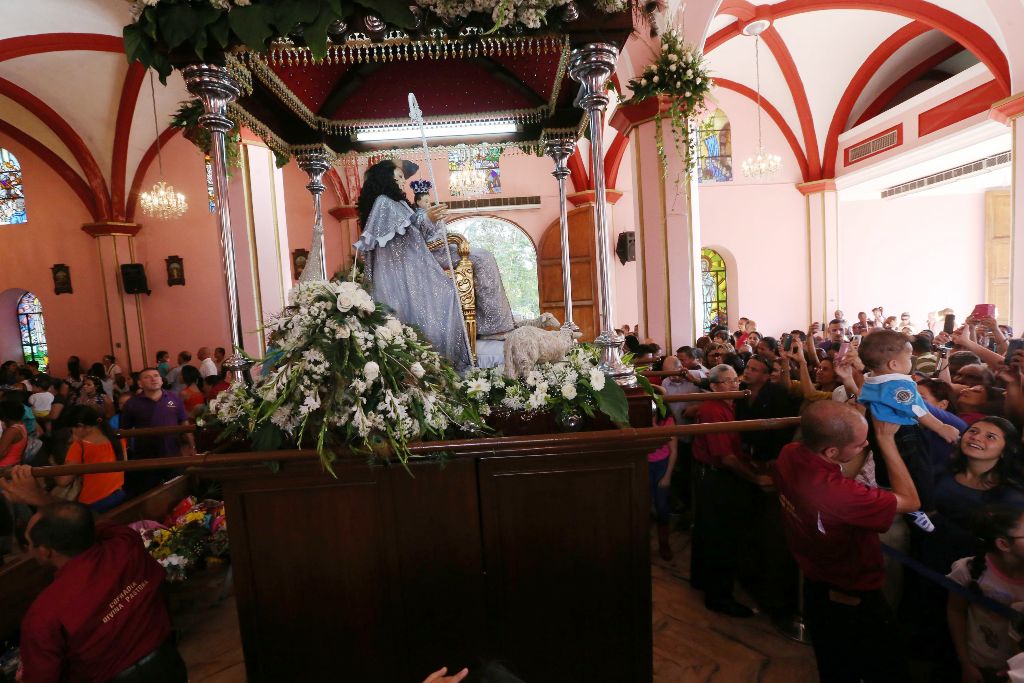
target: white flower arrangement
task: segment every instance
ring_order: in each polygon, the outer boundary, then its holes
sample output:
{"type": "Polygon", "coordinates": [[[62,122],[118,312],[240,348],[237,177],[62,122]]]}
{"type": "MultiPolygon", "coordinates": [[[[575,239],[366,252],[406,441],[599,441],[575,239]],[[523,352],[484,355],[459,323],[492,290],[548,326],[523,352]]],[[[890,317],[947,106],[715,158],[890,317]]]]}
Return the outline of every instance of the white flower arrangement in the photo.
{"type": "MultiPolygon", "coordinates": [[[[690,135],[690,123],[705,119],[705,99],[713,86],[713,82],[707,71],[702,54],[696,49],[685,43],[680,35],[673,29],[668,29],[660,35],[660,49],[652,62],[635,78],[629,81],[629,85],[632,95],[625,103],[632,104],[661,95],[669,99],[669,116],[672,122],[672,132],[676,149],[681,158],[685,159],[687,173],[693,170],[698,154],[696,143],[699,136],[690,135]]],[[[668,168],[661,125],[661,112],[656,115],[656,134],[657,150],[662,163],[663,173],[667,173],[668,168]]]]}
{"type": "MultiPolygon", "coordinates": [[[[443,19],[449,21],[464,19],[475,13],[489,14],[498,29],[518,24],[530,29],[539,29],[547,23],[547,14],[551,10],[568,4],[571,0],[415,0],[416,5],[431,11],[443,19]]],[[[628,5],[628,0],[593,0],[593,6],[600,11],[606,13],[616,13],[624,11],[628,5]]]]}
{"type": "Polygon", "coordinates": [[[550,410],[559,420],[576,413],[593,419],[599,411],[615,422],[628,423],[628,408],[624,391],[614,382],[607,382],[604,374],[599,368],[599,351],[591,345],[581,344],[573,347],[564,359],[557,362],[540,364],[521,379],[505,378],[502,367],[470,370],[460,386],[468,399],[475,402],[481,414],[486,415],[496,408],[508,411],[531,410],[550,410]]]}
{"type": "Polygon", "coordinates": [[[290,445],[301,447],[313,442],[328,470],[335,457],[332,447],[340,444],[372,453],[387,445],[405,466],[409,454],[408,445],[411,441],[444,438],[459,429],[482,429],[477,403],[460,390],[461,381],[449,364],[414,330],[377,305],[361,286],[354,282],[315,282],[298,284],[290,293],[288,308],[264,326],[270,333],[270,347],[262,375],[251,388],[238,382],[211,402],[210,413],[231,432],[248,433],[256,450],[270,450],[290,445]]]}

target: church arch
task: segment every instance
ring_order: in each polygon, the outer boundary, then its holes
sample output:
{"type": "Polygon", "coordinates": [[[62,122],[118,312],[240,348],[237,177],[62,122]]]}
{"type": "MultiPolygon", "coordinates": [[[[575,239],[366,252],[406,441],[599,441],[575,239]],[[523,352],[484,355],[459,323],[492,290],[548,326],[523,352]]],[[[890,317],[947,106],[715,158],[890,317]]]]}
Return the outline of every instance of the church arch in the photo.
{"type": "Polygon", "coordinates": [[[517,224],[509,220],[492,216],[471,216],[453,220],[447,225],[450,231],[464,235],[472,247],[489,251],[494,255],[511,308],[515,315],[530,318],[540,316],[540,306],[537,249],[527,233],[517,224]]]}

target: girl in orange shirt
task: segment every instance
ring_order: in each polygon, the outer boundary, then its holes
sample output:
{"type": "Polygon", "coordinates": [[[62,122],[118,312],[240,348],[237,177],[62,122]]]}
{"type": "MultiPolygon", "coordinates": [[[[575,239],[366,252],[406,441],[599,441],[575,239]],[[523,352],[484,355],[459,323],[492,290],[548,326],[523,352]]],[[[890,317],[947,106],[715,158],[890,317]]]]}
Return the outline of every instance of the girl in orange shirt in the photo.
{"type": "MultiPolygon", "coordinates": [[[[95,407],[87,405],[75,405],[68,410],[68,422],[72,429],[72,440],[65,458],[65,464],[87,464],[118,461],[124,459],[124,447],[100,412],[95,407]]],[[[124,478],[123,472],[85,474],[78,500],[98,512],[103,512],[117,506],[127,498],[123,490],[124,478]]],[[[68,485],[74,480],[74,475],[54,478],[59,485],[68,485]]]]}

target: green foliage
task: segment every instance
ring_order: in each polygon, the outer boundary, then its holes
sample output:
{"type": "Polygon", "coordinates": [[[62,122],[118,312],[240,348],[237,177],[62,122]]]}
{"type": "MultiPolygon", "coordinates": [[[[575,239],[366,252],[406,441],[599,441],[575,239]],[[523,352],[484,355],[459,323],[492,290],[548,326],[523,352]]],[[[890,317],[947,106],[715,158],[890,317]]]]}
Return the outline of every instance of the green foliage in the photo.
{"type": "Polygon", "coordinates": [[[515,314],[530,318],[540,316],[539,301],[537,253],[529,237],[515,226],[505,221],[482,217],[459,220],[448,226],[450,231],[465,235],[472,247],[489,251],[494,255],[511,308],[515,314]]]}
{"type": "Polygon", "coordinates": [[[624,391],[619,385],[612,381],[606,381],[602,389],[595,394],[600,410],[607,415],[610,419],[619,424],[628,425],[629,421],[628,408],[628,403],[624,391]]]}

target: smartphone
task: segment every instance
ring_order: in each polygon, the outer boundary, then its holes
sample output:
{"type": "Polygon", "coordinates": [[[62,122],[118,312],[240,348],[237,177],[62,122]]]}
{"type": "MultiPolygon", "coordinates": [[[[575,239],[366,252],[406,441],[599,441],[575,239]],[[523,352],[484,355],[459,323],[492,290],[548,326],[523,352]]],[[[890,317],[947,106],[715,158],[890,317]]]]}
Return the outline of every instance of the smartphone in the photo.
{"type": "Polygon", "coordinates": [[[942,346],[938,348],[939,355],[941,359],[947,358],[950,348],[945,346],[942,346]]]}
{"type": "Polygon", "coordinates": [[[792,350],[793,335],[789,333],[782,335],[782,345],[784,350],[788,352],[792,350]]]}
{"type": "Polygon", "coordinates": [[[839,363],[843,358],[850,350],[850,342],[845,341],[841,343],[840,347],[835,356],[835,363],[839,363]]]}
{"type": "Polygon", "coordinates": [[[857,334],[852,336],[851,347],[856,350],[860,346],[863,335],[857,334]]]}
{"type": "Polygon", "coordinates": [[[1024,350],[1024,339],[1011,339],[1008,343],[1008,348],[1004,360],[1005,365],[1010,365],[1014,351],[1024,350]]]}
{"type": "Polygon", "coordinates": [[[955,314],[947,314],[944,319],[943,331],[948,334],[952,334],[955,330],[955,314]]]}

